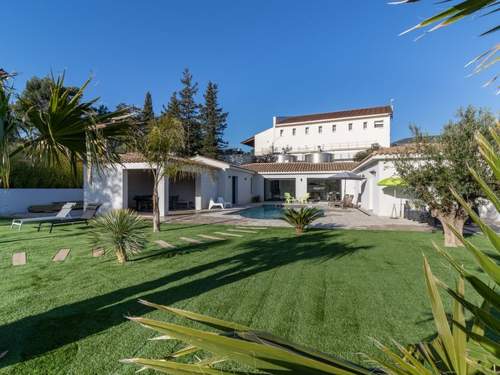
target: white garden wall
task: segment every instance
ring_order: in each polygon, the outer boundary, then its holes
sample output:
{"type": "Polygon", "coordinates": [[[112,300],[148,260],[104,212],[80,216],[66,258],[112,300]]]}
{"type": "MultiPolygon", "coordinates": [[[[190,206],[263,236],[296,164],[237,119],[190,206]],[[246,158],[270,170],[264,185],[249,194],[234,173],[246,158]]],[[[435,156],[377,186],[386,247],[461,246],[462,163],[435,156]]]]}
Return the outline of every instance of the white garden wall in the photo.
{"type": "Polygon", "coordinates": [[[49,204],[53,202],[60,202],[83,201],[83,189],[38,189],[0,189],[0,216],[9,216],[15,214],[28,213],[28,207],[32,205],[42,205],[49,204]]]}

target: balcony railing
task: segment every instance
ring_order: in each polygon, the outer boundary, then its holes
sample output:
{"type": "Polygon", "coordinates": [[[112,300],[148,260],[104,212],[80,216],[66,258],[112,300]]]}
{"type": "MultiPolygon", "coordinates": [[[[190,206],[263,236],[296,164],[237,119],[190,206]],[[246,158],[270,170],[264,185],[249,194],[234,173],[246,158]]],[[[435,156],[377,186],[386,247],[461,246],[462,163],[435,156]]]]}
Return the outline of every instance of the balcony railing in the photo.
{"type": "Polygon", "coordinates": [[[379,143],[376,141],[369,141],[365,142],[336,143],[316,145],[291,146],[289,145],[275,145],[270,147],[256,148],[255,153],[256,155],[275,154],[283,153],[283,149],[286,149],[286,153],[308,153],[318,151],[318,145],[321,151],[328,152],[334,152],[352,150],[360,150],[370,148],[374,144],[379,143]]]}

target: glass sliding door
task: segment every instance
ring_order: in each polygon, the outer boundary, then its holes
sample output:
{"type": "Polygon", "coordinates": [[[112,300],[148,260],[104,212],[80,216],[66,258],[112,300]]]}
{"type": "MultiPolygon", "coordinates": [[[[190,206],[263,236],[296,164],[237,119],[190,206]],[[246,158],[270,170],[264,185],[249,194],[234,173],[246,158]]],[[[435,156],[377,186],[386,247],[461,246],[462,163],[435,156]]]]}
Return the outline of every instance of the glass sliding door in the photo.
{"type": "Polygon", "coordinates": [[[280,201],[284,200],[284,193],[289,193],[293,196],[295,196],[295,179],[265,179],[264,184],[264,199],[267,201],[280,201]]]}
{"type": "Polygon", "coordinates": [[[312,201],[319,201],[340,200],[341,196],[341,180],[321,179],[313,179],[307,179],[307,191],[312,201]]]}

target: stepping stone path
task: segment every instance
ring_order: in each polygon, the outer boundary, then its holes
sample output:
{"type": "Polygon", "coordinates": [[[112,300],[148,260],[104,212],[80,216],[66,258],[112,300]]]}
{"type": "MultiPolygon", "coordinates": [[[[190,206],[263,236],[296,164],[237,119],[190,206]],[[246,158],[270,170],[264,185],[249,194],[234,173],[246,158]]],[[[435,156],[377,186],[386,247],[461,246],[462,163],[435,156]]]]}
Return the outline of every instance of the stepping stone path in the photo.
{"type": "Polygon", "coordinates": [[[262,227],[246,226],[237,226],[236,229],[254,230],[264,230],[268,228],[262,227]]]}
{"type": "Polygon", "coordinates": [[[53,258],[52,260],[55,262],[60,262],[64,261],[70,252],[70,249],[68,248],[64,249],[60,249],[53,258]]]}
{"type": "Polygon", "coordinates": [[[99,257],[104,255],[104,249],[100,248],[94,248],[96,249],[92,249],[92,256],[95,257],[99,257]]]}
{"type": "Polygon", "coordinates": [[[186,237],[180,237],[180,239],[186,242],[194,244],[199,244],[203,243],[202,241],[186,237]]]}
{"type": "Polygon", "coordinates": [[[17,252],[19,253],[14,253],[12,257],[12,265],[15,266],[25,265],[26,263],[26,253],[24,252],[17,252]]]}
{"type": "Polygon", "coordinates": [[[173,245],[169,243],[162,240],[158,240],[154,242],[162,248],[170,248],[172,249],[176,247],[176,246],[173,245]]]}
{"type": "Polygon", "coordinates": [[[215,240],[224,240],[224,238],[217,237],[215,236],[200,234],[198,234],[198,236],[206,239],[215,240]]]}
{"type": "Polygon", "coordinates": [[[251,234],[257,234],[258,232],[253,231],[249,230],[235,229],[228,229],[228,232],[246,233],[251,234]]]}
{"type": "Polygon", "coordinates": [[[216,234],[224,236],[239,237],[243,237],[243,235],[239,234],[232,233],[220,232],[213,232],[216,234]]]}

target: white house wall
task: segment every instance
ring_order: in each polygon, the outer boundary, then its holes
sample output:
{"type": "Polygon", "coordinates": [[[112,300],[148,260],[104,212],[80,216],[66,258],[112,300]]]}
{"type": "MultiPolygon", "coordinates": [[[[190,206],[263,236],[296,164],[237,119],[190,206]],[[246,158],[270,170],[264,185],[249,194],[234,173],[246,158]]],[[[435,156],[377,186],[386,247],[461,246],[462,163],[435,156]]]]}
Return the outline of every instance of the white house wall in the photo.
{"type": "Polygon", "coordinates": [[[85,168],[84,171],[84,200],[85,204],[92,203],[101,203],[100,213],[114,209],[119,209],[123,207],[123,196],[127,196],[126,192],[127,184],[124,184],[124,175],[121,166],[116,166],[116,168],[108,168],[103,170],[101,174],[94,173],[90,184],[85,177],[85,168]]]}

